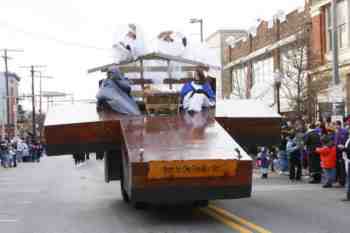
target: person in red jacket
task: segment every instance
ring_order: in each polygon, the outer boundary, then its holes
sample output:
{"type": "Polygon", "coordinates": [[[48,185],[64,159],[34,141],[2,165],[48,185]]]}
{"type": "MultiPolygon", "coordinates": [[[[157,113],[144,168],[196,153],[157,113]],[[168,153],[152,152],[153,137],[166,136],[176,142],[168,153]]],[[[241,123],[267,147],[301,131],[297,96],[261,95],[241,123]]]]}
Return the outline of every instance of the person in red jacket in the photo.
{"type": "Polygon", "coordinates": [[[316,151],[320,156],[321,162],[321,166],[323,169],[325,174],[326,180],[325,184],[322,186],[325,188],[331,188],[334,181],[335,181],[336,171],[336,147],[328,136],[324,137],[322,140],[324,146],[322,147],[317,148],[316,151]]]}

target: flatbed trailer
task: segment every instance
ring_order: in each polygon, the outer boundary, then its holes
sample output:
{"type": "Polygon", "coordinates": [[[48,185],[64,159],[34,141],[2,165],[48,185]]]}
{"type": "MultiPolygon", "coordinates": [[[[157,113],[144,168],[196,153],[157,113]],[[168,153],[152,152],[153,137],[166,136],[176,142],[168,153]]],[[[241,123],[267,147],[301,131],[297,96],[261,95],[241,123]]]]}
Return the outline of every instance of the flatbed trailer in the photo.
{"type": "Polygon", "coordinates": [[[250,197],[252,189],[252,175],[253,169],[252,160],[242,147],[262,145],[266,146],[279,144],[280,116],[273,115],[269,117],[256,116],[237,114],[252,106],[245,104],[237,109],[234,102],[222,106],[225,111],[218,111],[223,104],[217,103],[216,109],[190,114],[180,110],[176,83],[171,74],[171,61],[182,63],[181,69],[186,72],[194,71],[198,66],[204,67],[205,64],[177,57],[161,54],[153,53],[141,57],[130,63],[112,64],[92,69],[88,72],[107,71],[110,67],[117,66],[124,72],[139,72],[141,89],[133,93],[144,105],[143,116],[127,116],[105,109],[98,111],[95,104],[63,106],[50,109],[45,122],[45,138],[48,156],[88,152],[104,153],[105,171],[105,182],[120,181],[124,201],[130,202],[138,206],[143,203],[173,203],[194,202],[205,204],[208,200],[242,198],[250,197]],[[151,72],[166,72],[169,76],[166,86],[169,85],[169,92],[159,91],[147,91],[145,86],[144,71],[151,72]],[[166,61],[167,66],[145,66],[144,60],[166,61]],[[170,114],[158,114],[155,110],[165,108],[170,109],[170,114]],[[244,123],[248,127],[242,127],[244,123]]]}
{"type": "Polygon", "coordinates": [[[252,173],[252,163],[250,158],[244,151],[209,113],[200,113],[192,115],[183,112],[174,116],[162,116],[152,117],[148,116],[132,117],[121,116],[116,113],[108,112],[98,113],[94,104],[86,105],[58,107],[48,115],[45,127],[45,133],[48,156],[80,152],[105,152],[105,182],[120,180],[124,200],[136,203],[173,203],[249,197],[251,193],[252,173]]]}

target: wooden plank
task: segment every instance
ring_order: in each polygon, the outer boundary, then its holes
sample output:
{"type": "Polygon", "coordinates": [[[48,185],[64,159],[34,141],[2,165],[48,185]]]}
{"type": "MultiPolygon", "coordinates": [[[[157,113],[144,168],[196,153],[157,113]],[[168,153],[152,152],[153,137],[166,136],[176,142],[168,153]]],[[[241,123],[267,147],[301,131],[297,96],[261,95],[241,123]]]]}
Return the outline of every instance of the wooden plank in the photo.
{"type": "Polygon", "coordinates": [[[193,78],[189,78],[173,79],[167,79],[169,78],[163,80],[164,85],[165,84],[171,84],[169,83],[178,84],[183,84],[193,80],[193,78]]]}
{"type": "Polygon", "coordinates": [[[148,163],[132,163],[132,185],[129,191],[131,196],[134,201],[138,201],[158,203],[164,202],[171,203],[176,203],[185,201],[202,200],[232,199],[237,198],[245,198],[251,196],[252,175],[252,161],[238,161],[237,166],[237,171],[235,176],[198,178],[156,179],[148,179],[146,175],[148,170],[148,163]],[[157,198],[154,198],[154,193],[157,193],[157,198]]]}
{"type": "MultiPolygon", "coordinates": [[[[241,148],[219,124],[215,120],[215,118],[208,113],[200,113],[192,115],[186,113],[170,117],[147,117],[129,120],[125,121],[121,119],[121,124],[124,137],[129,156],[132,162],[174,160],[231,159],[236,159],[238,155],[235,151],[237,149],[241,150],[241,148]],[[144,151],[142,158],[140,160],[140,151],[144,151]]],[[[250,160],[250,157],[242,150],[242,160],[250,160]]]]}
{"type": "Polygon", "coordinates": [[[275,146],[280,143],[281,123],[281,118],[236,118],[216,117],[216,119],[220,124],[239,144],[245,148],[260,146],[275,146]]]}
{"type": "Polygon", "coordinates": [[[149,163],[145,162],[143,163],[132,163],[131,167],[133,175],[132,180],[133,187],[138,188],[154,187],[165,186],[188,186],[192,187],[205,186],[213,187],[234,186],[248,185],[252,183],[252,161],[246,160],[237,161],[237,165],[236,172],[234,176],[217,177],[206,177],[198,178],[194,177],[182,178],[173,179],[175,178],[153,179],[149,179],[147,175],[149,170],[149,163]]]}
{"type": "MultiPolygon", "coordinates": [[[[124,65],[118,66],[118,67],[122,73],[139,73],[141,72],[141,68],[140,66],[135,64],[136,65],[124,65]]],[[[166,66],[144,66],[143,68],[144,72],[153,72],[158,73],[156,72],[165,73],[168,71],[168,67],[166,66]]],[[[110,68],[117,65],[113,64],[110,64],[108,65],[107,65],[95,68],[88,70],[88,73],[93,73],[98,71],[105,72],[110,68]]],[[[181,71],[184,72],[192,72],[196,70],[196,66],[192,66],[184,65],[185,66],[181,66],[181,71]]]]}
{"type": "Polygon", "coordinates": [[[122,137],[120,122],[119,120],[121,116],[112,112],[106,112],[98,113],[96,110],[96,104],[82,104],[78,105],[71,105],[61,106],[50,110],[45,121],[44,130],[45,137],[48,148],[47,155],[57,155],[76,152],[94,152],[104,150],[114,150],[120,148],[122,137]]]}
{"type": "Polygon", "coordinates": [[[140,188],[142,189],[137,188],[133,189],[131,195],[131,199],[135,202],[142,202],[158,204],[160,203],[175,204],[179,204],[191,202],[201,200],[211,200],[230,199],[247,198],[251,196],[252,190],[252,185],[225,186],[215,186],[217,187],[208,186],[202,185],[204,186],[173,186],[165,185],[163,186],[152,187],[140,188]]]}
{"type": "Polygon", "coordinates": [[[153,80],[149,79],[139,79],[135,78],[133,79],[129,79],[131,83],[131,85],[139,85],[148,84],[152,84],[153,82],[153,80]]]}
{"type": "MultiPolygon", "coordinates": [[[[165,73],[168,71],[168,67],[164,65],[165,66],[145,66],[145,64],[143,68],[144,72],[165,73]]],[[[122,72],[126,74],[129,73],[140,73],[141,71],[141,67],[137,65],[130,66],[124,65],[126,66],[118,66],[121,71],[122,72]]],[[[186,66],[180,66],[182,72],[191,72],[195,71],[196,67],[197,66],[188,66],[184,65],[186,66]]]]}

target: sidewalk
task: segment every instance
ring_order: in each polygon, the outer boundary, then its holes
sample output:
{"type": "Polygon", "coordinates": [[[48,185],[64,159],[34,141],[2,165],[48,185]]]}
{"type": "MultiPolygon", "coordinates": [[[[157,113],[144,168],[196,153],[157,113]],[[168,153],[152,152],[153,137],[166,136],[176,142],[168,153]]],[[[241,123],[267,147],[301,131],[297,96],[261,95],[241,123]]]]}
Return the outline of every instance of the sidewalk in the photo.
{"type": "MultiPolygon", "coordinates": [[[[288,180],[289,180],[289,172],[286,172],[282,174],[278,173],[277,171],[273,172],[270,170],[269,169],[268,177],[271,178],[284,178],[288,180]]],[[[260,178],[261,176],[261,172],[259,168],[254,168],[253,171],[253,178],[260,178]]],[[[308,180],[310,177],[307,170],[303,169],[302,174],[302,180],[308,180]]]]}

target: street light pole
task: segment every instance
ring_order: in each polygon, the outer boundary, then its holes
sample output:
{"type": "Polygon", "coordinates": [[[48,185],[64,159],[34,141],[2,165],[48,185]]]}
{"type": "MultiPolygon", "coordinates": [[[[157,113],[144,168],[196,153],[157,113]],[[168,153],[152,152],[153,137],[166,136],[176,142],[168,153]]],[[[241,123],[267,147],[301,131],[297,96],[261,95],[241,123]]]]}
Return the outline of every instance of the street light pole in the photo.
{"type": "Polygon", "coordinates": [[[199,22],[200,22],[200,28],[201,42],[202,44],[204,42],[203,33],[203,21],[201,18],[199,22]]]}
{"type": "Polygon", "coordinates": [[[282,75],[280,71],[278,70],[276,70],[274,75],[276,92],[277,111],[279,115],[281,113],[280,108],[280,90],[282,79],[282,75]]]}
{"type": "Polygon", "coordinates": [[[201,43],[205,42],[204,41],[204,37],[203,26],[203,19],[192,18],[191,20],[190,18],[190,22],[191,24],[198,23],[200,24],[200,35],[201,43]]]}
{"type": "Polygon", "coordinates": [[[276,87],[277,87],[277,110],[279,114],[281,113],[280,108],[280,85],[282,84],[278,83],[276,87]]]}
{"type": "Polygon", "coordinates": [[[334,85],[338,85],[340,83],[339,72],[338,49],[338,43],[337,24],[337,0],[332,0],[332,6],[331,4],[332,12],[332,44],[333,54],[332,52],[333,62],[332,64],[333,68],[333,79],[334,85]]]}

